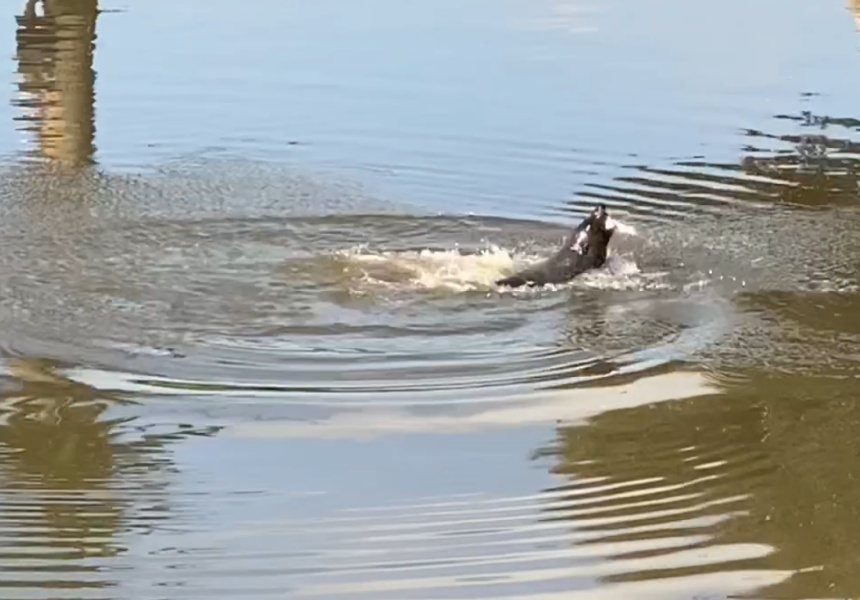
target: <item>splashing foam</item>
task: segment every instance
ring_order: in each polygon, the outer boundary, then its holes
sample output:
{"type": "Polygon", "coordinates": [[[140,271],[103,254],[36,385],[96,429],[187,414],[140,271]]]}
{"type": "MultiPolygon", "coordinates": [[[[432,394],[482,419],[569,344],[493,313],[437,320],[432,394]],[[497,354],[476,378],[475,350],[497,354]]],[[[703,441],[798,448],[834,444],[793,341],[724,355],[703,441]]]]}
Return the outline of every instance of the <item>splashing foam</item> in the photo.
{"type": "Polygon", "coordinates": [[[459,292],[493,289],[495,281],[506,273],[512,272],[526,263],[541,258],[517,254],[496,246],[492,246],[475,253],[462,253],[459,249],[444,250],[397,251],[369,252],[361,247],[339,252],[341,258],[360,269],[362,282],[377,286],[426,290],[445,290],[459,292]]]}
{"type": "MultiPolygon", "coordinates": [[[[353,271],[364,284],[377,287],[458,292],[495,290],[502,293],[534,293],[538,291],[553,291],[577,286],[601,289],[625,290],[636,289],[654,289],[665,287],[663,281],[665,273],[646,274],[641,272],[635,261],[625,256],[610,254],[605,267],[597,271],[589,272],[565,284],[545,286],[539,289],[526,287],[517,289],[497,288],[494,281],[545,257],[508,250],[497,246],[490,246],[477,252],[465,253],[458,249],[446,250],[390,251],[373,252],[362,246],[338,252],[338,257],[347,263],[346,272],[353,271]]],[[[620,232],[630,235],[637,235],[634,228],[618,223],[620,232]]]]}
{"type": "Polygon", "coordinates": [[[622,255],[610,254],[605,264],[601,269],[587,272],[576,278],[567,285],[609,290],[644,290],[667,289],[671,287],[666,281],[667,272],[643,273],[634,260],[622,255]]]}

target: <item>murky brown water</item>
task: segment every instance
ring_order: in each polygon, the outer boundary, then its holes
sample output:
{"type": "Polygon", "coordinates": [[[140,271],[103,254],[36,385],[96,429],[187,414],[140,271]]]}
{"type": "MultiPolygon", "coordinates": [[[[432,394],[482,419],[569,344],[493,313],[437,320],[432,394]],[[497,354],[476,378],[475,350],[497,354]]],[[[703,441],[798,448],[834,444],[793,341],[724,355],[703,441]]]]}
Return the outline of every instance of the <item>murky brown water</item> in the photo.
{"type": "Polygon", "coordinates": [[[860,598],[860,535],[856,530],[860,372],[858,152],[860,47],[853,4],[767,0],[711,6],[660,0],[636,4],[607,2],[444,0],[422,3],[266,0],[256,3],[46,1],[17,3],[15,44],[6,48],[13,99],[0,113],[0,475],[0,598],[330,598],[395,599],[728,598],[860,598]],[[499,292],[491,281],[554,248],[567,229],[597,200],[637,233],[614,238],[609,268],[556,289],[499,292]]]}

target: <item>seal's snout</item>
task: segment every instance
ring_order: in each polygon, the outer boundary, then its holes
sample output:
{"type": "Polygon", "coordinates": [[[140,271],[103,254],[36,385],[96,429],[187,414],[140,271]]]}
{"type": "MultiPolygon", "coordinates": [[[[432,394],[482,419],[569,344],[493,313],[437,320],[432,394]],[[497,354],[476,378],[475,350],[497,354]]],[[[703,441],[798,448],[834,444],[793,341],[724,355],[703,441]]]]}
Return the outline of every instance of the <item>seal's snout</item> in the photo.
{"type": "Polygon", "coordinates": [[[608,223],[606,222],[612,221],[608,214],[605,204],[599,204],[592,210],[593,222],[594,224],[603,227],[608,223]]]}

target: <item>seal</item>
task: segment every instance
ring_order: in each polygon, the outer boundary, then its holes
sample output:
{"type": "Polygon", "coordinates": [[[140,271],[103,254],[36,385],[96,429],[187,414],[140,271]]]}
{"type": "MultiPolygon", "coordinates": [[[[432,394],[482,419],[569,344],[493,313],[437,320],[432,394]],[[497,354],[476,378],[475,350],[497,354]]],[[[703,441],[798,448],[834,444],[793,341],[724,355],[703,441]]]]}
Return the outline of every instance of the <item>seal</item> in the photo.
{"type": "Polygon", "coordinates": [[[551,284],[564,283],[589,270],[600,268],[606,261],[609,242],[618,225],[608,214],[605,205],[599,204],[586,216],[566,239],[561,249],[552,257],[528,267],[510,276],[497,280],[495,285],[515,288],[525,285],[535,287],[551,284]]]}

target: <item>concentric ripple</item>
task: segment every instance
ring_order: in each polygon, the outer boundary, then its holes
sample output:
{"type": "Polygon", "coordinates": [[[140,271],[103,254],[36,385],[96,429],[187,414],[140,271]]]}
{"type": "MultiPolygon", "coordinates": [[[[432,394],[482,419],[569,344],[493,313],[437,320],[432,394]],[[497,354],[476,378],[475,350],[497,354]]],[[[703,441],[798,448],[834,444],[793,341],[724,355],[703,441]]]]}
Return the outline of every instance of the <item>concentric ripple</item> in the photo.
{"type": "MultiPolygon", "coordinates": [[[[251,594],[264,595],[287,589],[292,597],[358,598],[568,598],[625,597],[642,592],[658,597],[687,598],[700,594],[740,594],[786,580],[793,572],[767,566],[774,547],[735,536],[731,525],[749,511],[748,495],[733,489],[739,480],[754,485],[773,470],[766,457],[747,452],[741,443],[728,453],[705,439],[698,445],[682,448],[668,444],[647,463],[648,474],[637,475],[623,468],[609,476],[602,463],[579,467],[567,462],[563,470],[577,478],[530,494],[493,491],[454,492],[345,504],[343,498],[300,488],[308,476],[295,472],[296,482],[264,482],[251,472],[240,484],[223,481],[222,471],[261,449],[228,443],[236,457],[221,465],[200,466],[186,476],[186,484],[175,490],[171,509],[182,523],[172,527],[153,521],[156,536],[141,536],[113,563],[119,569],[142,564],[134,589],[146,596],[154,590],[177,588],[192,596],[251,594]],[[191,510],[197,503],[191,491],[199,486],[221,490],[203,512],[191,510]],[[216,534],[209,529],[212,521],[224,524],[216,534]],[[660,470],[678,464],[671,474],[660,470]]],[[[341,451],[352,447],[351,457],[319,458],[323,464],[361,464],[371,450],[334,444],[341,451]]],[[[395,459],[379,459],[373,481],[380,482],[400,472],[395,459]]],[[[402,472],[406,484],[417,484],[422,474],[402,472]]],[[[356,485],[354,493],[361,497],[365,486],[356,485]]]]}
{"type": "MultiPolygon", "coordinates": [[[[103,389],[155,395],[200,395],[269,398],[291,405],[313,405],[312,412],[342,407],[389,405],[436,408],[463,403],[476,404],[602,377],[637,360],[631,352],[668,343],[700,322],[686,314],[677,320],[662,294],[688,285],[691,274],[652,267],[640,236],[618,235],[608,267],[564,286],[511,292],[494,288],[494,279],[553,251],[568,230],[535,222],[475,217],[428,216],[395,210],[369,214],[347,210],[337,194],[333,213],[314,186],[286,177],[281,201],[254,194],[245,205],[221,206],[220,218],[209,216],[211,198],[196,208],[161,203],[158,178],[128,186],[132,196],[143,194],[144,202],[132,203],[119,193],[99,219],[34,226],[31,204],[7,204],[6,234],[0,242],[0,284],[13,292],[0,299],[0,320],[4,325],[3,346],[9,356],[75,357],[74,377],[103,389]],[[320,208],[303,205],[304,193],[319,196],[320,208]]],[[[214,196],[220,188],[203,178],[203,188],[214,196]]],[[[192,177],[183,174],[170,184],[184,187],[192,177]]],[[[669,352],[650,366],[683,357],[669,352]]],[[[50,177],[42,177],[38,185],[50,185],[50,177]]]]}

